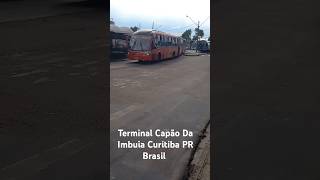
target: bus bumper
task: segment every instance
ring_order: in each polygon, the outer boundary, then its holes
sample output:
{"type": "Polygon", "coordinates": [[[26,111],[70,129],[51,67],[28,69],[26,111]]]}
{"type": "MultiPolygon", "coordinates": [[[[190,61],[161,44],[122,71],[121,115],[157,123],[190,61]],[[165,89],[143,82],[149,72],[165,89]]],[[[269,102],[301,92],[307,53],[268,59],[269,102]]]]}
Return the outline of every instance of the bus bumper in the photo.
{"type": "Polygon", "coordinates": [[[135,52],[129,52],[128,55],[128,59],[131,60],[148,61],[152,61],[152,55],[151,53],[135,52]]]}

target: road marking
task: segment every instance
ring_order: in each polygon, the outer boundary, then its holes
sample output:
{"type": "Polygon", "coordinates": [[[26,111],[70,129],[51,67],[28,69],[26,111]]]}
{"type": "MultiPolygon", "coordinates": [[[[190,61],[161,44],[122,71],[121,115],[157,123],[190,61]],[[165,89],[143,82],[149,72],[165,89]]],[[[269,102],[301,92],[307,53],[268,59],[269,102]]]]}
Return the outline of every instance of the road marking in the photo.
{"type": "Polygon", "coordinates": [[[142,83],[141,82],[130,79],[121,79],[115,78],[111,80],[112,84],[112,86],[117,87],[123,88],[129,86],[141,87],[142,85],[142,83]]]}
{"type": "Polygon", "coordinates": [[[140,108],[142,106],[140,105],[134,104],[136,105],[130,105],[123,109],[119,111],[115,112],[110,115],[110,120],[112,121],[120,119],[126,115],[140,108]]]}
{"type": "Polygon", "coordinates": [[[72,155],[77,153],[84,149],[93,144],[92,140],[91,142],[86,141],[82,141],[78,139],[73,139],[69,141],[49,149],[45,150],[45,151],[19,161],[5,167],[0,170],[0,180],[10,180],[19,179],[36,173],[46,168],[51,164],[57,161],[68,158],[72,155]]]}
{"type": "Polygon", "coordinates": [[[40,78],[34,81],[33,84],[37,84],[42,83],[49,81],[49,78],[47,77],[43,77],[41,78],[40,78]]]}
{"type": "Polygon", "coordinates": [[[127,68],[129,67],[125,64],[122,64],[118,65],[110,65],[110,70],[115,70],[120,69],[127,68]]]}
{"type": "Polygon", "coordinates": [[[35,70],[30,72],[21,73],[12,75],[11,77],[20,77],[36,74],[41,73],[48,72],[48,70],[38,69],[39,70],[35,70]]]}

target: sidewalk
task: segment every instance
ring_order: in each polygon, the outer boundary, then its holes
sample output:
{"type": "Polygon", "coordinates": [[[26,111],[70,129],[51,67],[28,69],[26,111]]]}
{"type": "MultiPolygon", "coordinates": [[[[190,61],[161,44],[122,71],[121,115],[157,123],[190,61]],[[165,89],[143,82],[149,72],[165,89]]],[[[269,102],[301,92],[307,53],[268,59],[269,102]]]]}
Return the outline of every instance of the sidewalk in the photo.
{"type": "Polygon", "coordinates": [[[186,56],[199,56],[199,53],[194,50],[186,50],[185,53],[186,56]]]}
{"type": "Polygon", "coordinates": [[[198,56],[207,54],[209,53],[196,52],[196,50],[186,50],[185,52],[185,56],[198,56]]]}
{"type": "Polygon", "coordinates": [[[210,125],[209,125],[204,133],[204,137],[199,144],[197,148],[192,161],[191,160],[189,176],[188,180],[210,180],[210,125]]]}

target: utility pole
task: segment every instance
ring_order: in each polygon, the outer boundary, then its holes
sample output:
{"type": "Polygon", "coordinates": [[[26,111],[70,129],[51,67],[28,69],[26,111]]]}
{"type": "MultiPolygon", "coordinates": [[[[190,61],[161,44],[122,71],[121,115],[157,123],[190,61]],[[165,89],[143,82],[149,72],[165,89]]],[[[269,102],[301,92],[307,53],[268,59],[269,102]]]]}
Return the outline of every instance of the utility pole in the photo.
{"type": "Polygon", "coordinates": [[[153,20],[152,27],[152,31],[154,28],[154,22],[153,20]]]}
{"type": "Polygon", "coordinates": [[[198,27],[197,25],[198,30],[197,37],[196,48],[196,52],[198,52],[198,48],[199,38],[200,24],[200,21],[198,21],[198,27]]]}
{"type": "MultiPolygon", "coordinates": [[[[200,21],[197,22],[197,23],[194,21],[193,20],[190,16],[186,15],[186,17],[190,19],[197,27],[196,37],[197,35],[196,40],[196,53],[198,50],[198,45],[199,38],[198,34],[199,36],[200,26],[200,21]]],[[[202,25],[207,19],[201,24],[202,25]]]]}

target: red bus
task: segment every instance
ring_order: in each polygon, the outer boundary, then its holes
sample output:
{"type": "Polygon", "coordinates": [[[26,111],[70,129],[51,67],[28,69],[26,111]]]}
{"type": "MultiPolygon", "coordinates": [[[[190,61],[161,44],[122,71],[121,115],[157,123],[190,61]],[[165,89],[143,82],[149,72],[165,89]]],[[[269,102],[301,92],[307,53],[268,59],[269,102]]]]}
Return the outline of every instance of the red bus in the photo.
{"type": "Polygon", "coordinates": [[[147,61],[162,60],[180,56],[184,53],[185,49],[185,41],[182,37],[171,35],[166,33],[153,30],[140,30],[135,32],[132,37],[130,41],[130,48],[128,54],[128,59],[131,60],[147,61]]]}

